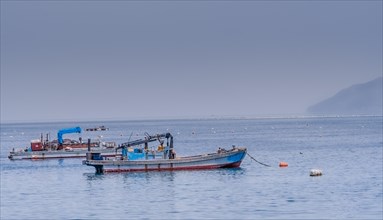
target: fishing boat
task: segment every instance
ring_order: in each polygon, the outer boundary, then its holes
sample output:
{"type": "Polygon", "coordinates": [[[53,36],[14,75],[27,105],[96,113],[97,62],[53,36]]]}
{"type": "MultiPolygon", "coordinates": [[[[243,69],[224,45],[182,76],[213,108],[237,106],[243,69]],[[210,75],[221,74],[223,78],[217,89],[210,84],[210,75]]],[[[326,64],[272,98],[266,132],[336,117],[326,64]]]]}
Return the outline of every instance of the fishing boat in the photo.
{"type": "Polygon", "coordinates": [[[57,140],[49,141],[49,134],[46,135],[46,139],[44,141],[42,133],[40,139],[31,140],[30,146],[23,149],[18,149],[17,151],[14,147],[9,153],[8,158],[11,160],[36,159],[48,159],[71,158],[85,158],[88,152],[102,153],[106,157],[113,157],[117,156],[121,154],[121,150],[117,150],[117,146],[115,142],[108,142],[94,141],[92,143],[90,139],[88,139],[88,143],[83,143],[81,137],[77,140],[63,139],[63,134],[74,133],[81,133],[81,127],[76,127],[72,128],[63,129],[59,130],[57,134],[57,140]]]}
{"type": "Polygon", "coordinates": [[[225,168],[232,168],[239,167],[246,154],[247,149],[233,146],[230,150],[219,148],[216,152],[192,156],[188,156],[180,157],[176,155],[173,144],[173,136],[169,133],[164,133],[166,134],[148,135],[143,139],[127,142],[119,145],[118,149],[122,150],[121,157],[106,158],[102,153],[94,152],[88,152],[86,158],[83,162],[84,165],[93,166],[98,174],[112,172],[126,172],[149,171],[156,171],[191,170],[225,168]],[[160,143],[157,149],[149,147],[148,143],[158,140],[160,143]],[[163,138],[167,139],[165,147],[163,138]]]}
{"type": "Polygon", "coordinates": [[[91,128],[86,128],[86,131],[106,131],[110,129],[106,127],[102,125],[102,126],[91,128]]]}

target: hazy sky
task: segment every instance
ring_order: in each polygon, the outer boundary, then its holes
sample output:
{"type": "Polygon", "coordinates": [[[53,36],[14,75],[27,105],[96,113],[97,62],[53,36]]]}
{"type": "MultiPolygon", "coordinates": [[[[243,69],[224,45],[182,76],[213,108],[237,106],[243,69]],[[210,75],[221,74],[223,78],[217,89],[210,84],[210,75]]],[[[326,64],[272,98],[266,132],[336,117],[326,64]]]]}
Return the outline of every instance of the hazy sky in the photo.
{"type": "Polygon", "coordinates": [[[303,115],[307,107],[333,95],[341,89],[357,83],[364,83],[382,75],[382,1],[178,1],[79,1],[1,1],[1,122],[18,121],[75,120],[104,119],[133,119],[142,118],[228,116],[303,115]]]}

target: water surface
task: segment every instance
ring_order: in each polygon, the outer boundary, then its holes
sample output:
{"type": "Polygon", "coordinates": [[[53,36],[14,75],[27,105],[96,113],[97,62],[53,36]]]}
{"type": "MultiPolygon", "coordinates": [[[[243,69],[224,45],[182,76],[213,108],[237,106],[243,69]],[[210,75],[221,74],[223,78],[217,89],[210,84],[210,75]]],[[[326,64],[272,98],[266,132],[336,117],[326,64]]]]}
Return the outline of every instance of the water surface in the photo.
{"type": "MultiPolygon", "coordinates": [[[[345,117],[327,118],[316,118],[213,120],[130,121],[118,122],[45,123],[35,124],[1,124],[1,219],[181,219],[199,219],[203,218],[224,219],[253,219],[257,218],[298,219],[320,218],[329,219],[382,219],[382,170],[383,162],[382,117],[345,117]],[[49,132],[53,138],[59,129],[77,126],[84,128],[100,126],[110,127],[110,131],[96,132],[83,132],[82,138],[100,138],[104,141],[114,141],[121,143],[128,140],[142,137],[144,132],[155,133],[171,132],[175,139],[175,145],[178,155],[191,155],[216,151],[218,147],[229,148],[233,145],[246,146],[250,154],[260,161],[273,167],[266,167],[255,162],[246,156],[240,168],[197,171],[153,172],[128,173],[96,175],[93,167],[81,165],[81,159],[59,159],[32,161],[11,161],[6,157],[11,149],[27,146],[30,140],[39,138],[41,132],[49,132]],[[310,178],[309,171],[314,168],[323,169],[324,176],[310,178]],[[285,168],[278,168],[279,161],[288,162],[289,166],[285,168]]],[[[79,138],[79,134],[69,134],[65,138],[79,138]]]]}

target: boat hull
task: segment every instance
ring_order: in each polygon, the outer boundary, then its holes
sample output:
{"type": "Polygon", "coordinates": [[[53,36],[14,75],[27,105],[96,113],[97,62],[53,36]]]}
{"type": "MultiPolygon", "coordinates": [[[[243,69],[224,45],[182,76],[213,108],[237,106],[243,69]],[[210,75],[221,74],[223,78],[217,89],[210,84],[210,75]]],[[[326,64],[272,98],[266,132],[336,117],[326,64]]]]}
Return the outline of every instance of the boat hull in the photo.
{"type": "Polygon", "coordinates": [[[155,171],[191,170],[209,169],[226,168],[232,168],[239,167],[242,161],[246,154],[246,148],[237,148],[224,152],[193,156],[185,157],[178,157],[174,159],[162,159],[140,160],[113,160],[109,159],[97,160],[91,160],[88,159],[82,162],[89,166],[94,166],[96,169],[96,173],[125,172],[155,171]]]}
{"type": "MultiPolygon", "coordinates": [[[[10,152],[9,156],[7,157],[11,160],[33,160],[52,159],[73,158],[85,158],[88,151],[87,149],[75,149],[70,151],[66,150],[41,151],[34,151],[30,152],[20,151],[10,152]]],[[[91,152],[97,153],[101,153],[106,157],[112,157],[121,156],[121,150],[116,153],[116,149],[101,149],[99,150],[92,150],[91,152]]]]}

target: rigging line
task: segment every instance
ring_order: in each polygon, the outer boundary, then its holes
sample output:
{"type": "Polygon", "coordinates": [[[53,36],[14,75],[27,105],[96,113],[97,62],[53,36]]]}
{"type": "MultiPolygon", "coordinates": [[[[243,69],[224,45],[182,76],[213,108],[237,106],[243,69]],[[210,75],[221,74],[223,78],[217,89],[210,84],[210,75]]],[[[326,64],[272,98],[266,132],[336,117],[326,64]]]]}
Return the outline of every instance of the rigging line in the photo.
{"type": "Polygon", "coordinates": [[[129,137],[128,142],[129,142],[133,134],[133,131],[132,131],[129,137]]]}
{"type": "Polygon", "coordinates": [[[246,152],[248,156],[256,162],[264,166],[271,167],[271,166],[258,161],[247,152],[246,152]]]}

